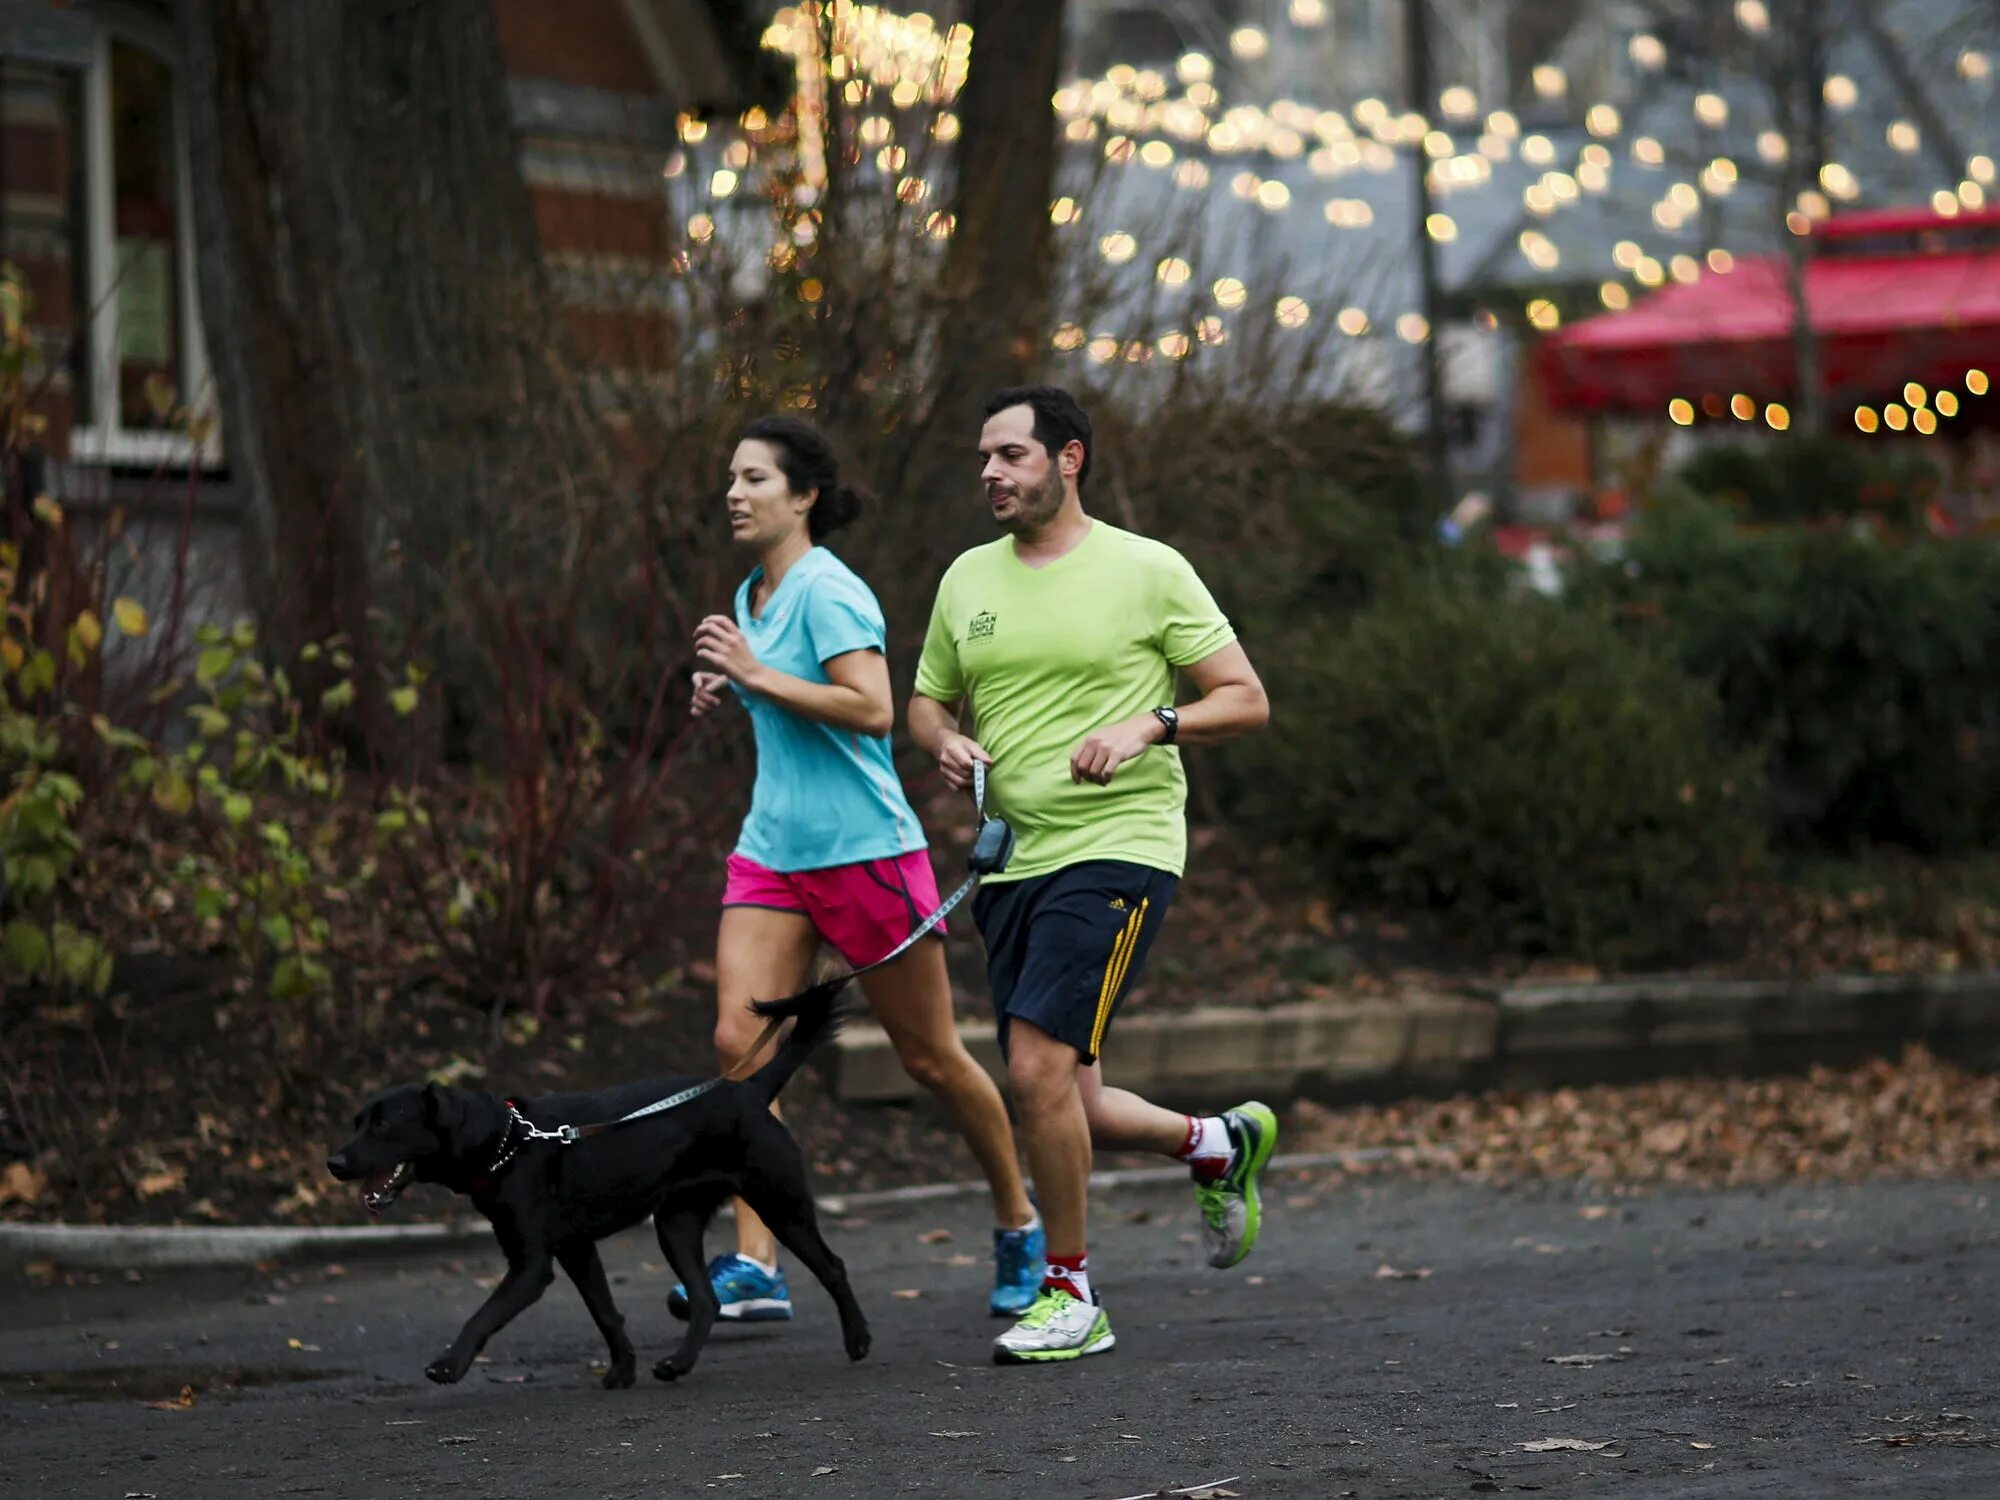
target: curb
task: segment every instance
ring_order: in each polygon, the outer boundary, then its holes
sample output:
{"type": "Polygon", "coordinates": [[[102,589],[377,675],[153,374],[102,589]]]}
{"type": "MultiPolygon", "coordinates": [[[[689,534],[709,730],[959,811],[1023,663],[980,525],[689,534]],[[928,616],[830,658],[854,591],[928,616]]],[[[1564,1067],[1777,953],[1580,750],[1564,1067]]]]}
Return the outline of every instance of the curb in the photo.
{"type": "MultiPolygon", "coordinates": [[[[1706,980],[1667,975],[1609,982],[1468,986],[1463,993],[1410,995],[1401,999],[1296,1003],[1260,1009],[1213,1006],[1121,1019],[1105,1063],[1107,1081],[1188,1108],[1220,1105],[1250,1096],[1281,1104],[1303,1096],[1333,1106],[1486,1090],[1582,1086],[1716,1072],[1749,1075],[1802,1071],[1813,1064],[1850,1065],[1921,1043],[1943,1058],[1974,1067],[2000,1067],[2000,971],[1882,977],[1838,975],[1810,979],[1706,980]]],[[[904,1102],[921,1097],[880,1028],[858,1020],[833,1040],[832,1092],[846,1104],[904,1102]]],[[[959,1029],[973,1057],[1004,1086],[1004,1070],[991,1023],[964,1023],[959,1029]]]]}
{"type": "Polygon", "coordinates": [[[491,1232],[482,1220],[475,1225],[439,1224],[368,1226],[237,1227],[121,1226],[0,1223],[0,1268],[13,1268],[36,1260],[52,1260],[71,1266],[118,1269],[149,1269],[242,1266],[307,1254],[362,1254],[424,1249],[486,1236],[491,1232]]]}
{"type": "MultiPolygon", "coordinates": [[[[483,1220],[469,1223],[380,1226],[225,1227],[44,1225],[0,1223],[0,1270],[48,1260],[88,1269],[182,1269],[244,1266],[291,1258],[417,1251],[488,1239],[490,1230],[483,1220]]],[[[869,1209],[984,1195],[989,1189],[984,1181],[957,1181],[825,1196],[816,1201],[821,1212],[840,1217],[869,1209]]],[[[1449,1163],[1453,1154],[1437,1148],[1371,1148],[1273,1157],[1265,1171],[1355,1167],[1392,1162],[1449,1163]]],[[[1090,1185],[1100,1191],[1187,1181],[1185,1166],[1093,1172],[1090,1185]]]]}
{"type": "MultiPolygon", "coordinates": [[[[1449,1165],[1457,1160],[1456,1154],[1440,1147],[1382,1147],[1274,1156],[1266,1163],[1265,1172],[1327,1168],[1351,1168],[1385,1163],[1449,1165]]],[[[984,1181],[961,1181],[827,1196],[816,1201],[821,1212],[839,1216],[870,1208],[984,1195],[990,1190],[984,1181]]],[[[1181,1165],[1092,1172],[1090,1188],[1100,1191],[1129,1187],[1188,1183],[1188,1169],[1181,1165]]]]}

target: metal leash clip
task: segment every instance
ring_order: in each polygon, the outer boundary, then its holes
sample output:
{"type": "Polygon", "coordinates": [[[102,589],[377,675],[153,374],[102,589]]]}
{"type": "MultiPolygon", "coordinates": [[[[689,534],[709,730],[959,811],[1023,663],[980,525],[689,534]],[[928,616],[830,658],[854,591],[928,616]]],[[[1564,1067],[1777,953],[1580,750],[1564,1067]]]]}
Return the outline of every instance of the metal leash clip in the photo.
{"type": "Polygon", "coordinates": [[[971,872],[981,875],[1004,872],[1014,850],[1015,835],[1005,818],[987,816],[984,811],[986,795],[986,766],[975,759],[972,768],[976,815],[979,821],[968,862],[971,872]]]}

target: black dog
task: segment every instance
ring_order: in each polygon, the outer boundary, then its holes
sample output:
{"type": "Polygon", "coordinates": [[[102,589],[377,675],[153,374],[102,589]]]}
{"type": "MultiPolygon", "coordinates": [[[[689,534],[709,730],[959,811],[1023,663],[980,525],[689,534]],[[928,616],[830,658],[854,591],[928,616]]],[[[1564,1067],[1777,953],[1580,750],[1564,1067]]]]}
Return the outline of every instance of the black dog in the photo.
{"type": "Polygon", "coordinates": [[[845,1271],[819,1231],[802,1157],[792,1136],[768,1109],[774,1097],[809,1053],[838,1027],[836,997],[844,978],[756,1008],[765,1017],[797,1017],[772,1061],[740,1082],[724,1082],[682,1105],[570,1144],[528,1137],[527,1123],[544,1130],[609,1121],[679,1091],[694,1079],[651,1080],[593,1093],[565,1093],[518,1101],[435,1085],[403,1085],[377,1094],[358,1112],[356,1137],[329,1159],[329,1169],[340,1181],[361,1181],[363,1203],[380,1214],[411,1181],[432,1182],[467,1195],[491,1223],[509,1264],[506,1276],[425,1374],[439,1384],[460,1381],[485,1342],[545,1292],[559,1263],[577,1287],[610,1350],[605,1388],[630,1387],[636,1359],[608,1287],[595,1242],[653,1215],[660,1247],[689,1294],[689,1326],[679,1347],[652,1367],[656,1377],[669,1381],[690,1372],[720,1307],[705,1270],[702,1242],[707,1221],[732,1193],[746,1199],[781,1242],[827,1289],[838,1308],[846,1354],[857,1361],[870,1349],[870,1333],[845,1271]]]}

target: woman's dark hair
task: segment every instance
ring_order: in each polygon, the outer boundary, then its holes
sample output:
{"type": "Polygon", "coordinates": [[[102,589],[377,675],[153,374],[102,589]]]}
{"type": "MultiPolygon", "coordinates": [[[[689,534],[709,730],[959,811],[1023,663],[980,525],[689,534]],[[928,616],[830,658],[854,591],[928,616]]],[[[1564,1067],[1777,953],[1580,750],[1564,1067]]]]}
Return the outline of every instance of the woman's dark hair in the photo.
{"type": "Polygon", "coordinates": [[[810,539],[816,544],[856,519],[869,497],[861,488],[840,482],[838,460],[829,441],[818,429],[800,418],[773,414],[756,420],[745,429],[740,440],[757,440],[770,446],[793,494],[804,494],[817,489],[818,496],[807,515],[810,539]]]}

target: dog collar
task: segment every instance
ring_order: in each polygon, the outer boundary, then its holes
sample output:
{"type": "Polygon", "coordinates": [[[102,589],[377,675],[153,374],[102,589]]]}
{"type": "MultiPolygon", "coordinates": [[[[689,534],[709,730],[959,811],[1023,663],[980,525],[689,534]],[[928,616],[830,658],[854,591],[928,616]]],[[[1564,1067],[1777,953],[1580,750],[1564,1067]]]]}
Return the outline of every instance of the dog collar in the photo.
{"type": "Polygon", "coordinates": [[[517,1133],[517,1127],[529,1125],[512,1100],[506,1100],[508,1121],[494,1159],[472,1185],[474,1191],[485,1187],[516,1155],[530,1137],[528,1133],[517,1133]]]}

